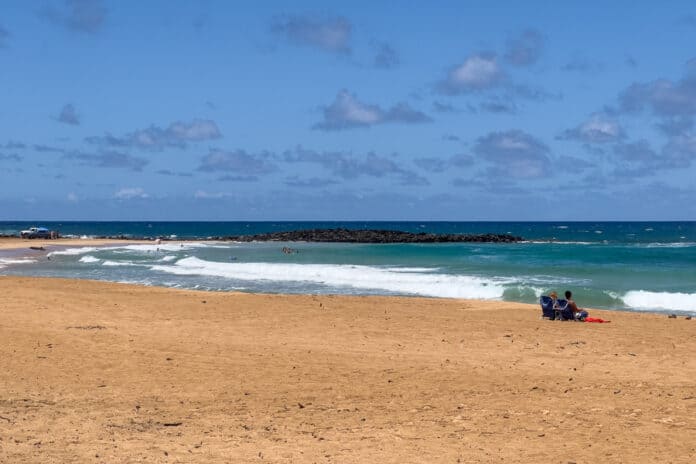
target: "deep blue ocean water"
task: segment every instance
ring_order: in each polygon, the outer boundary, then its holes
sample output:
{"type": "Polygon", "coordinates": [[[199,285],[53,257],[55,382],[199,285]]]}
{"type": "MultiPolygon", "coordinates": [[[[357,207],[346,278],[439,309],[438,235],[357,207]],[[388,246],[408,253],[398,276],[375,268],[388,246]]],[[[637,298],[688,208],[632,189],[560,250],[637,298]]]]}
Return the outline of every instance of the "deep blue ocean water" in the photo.
{"type": "Polygon", "coordinates": [[[416,232],[454,233],[508,233],[525,238],[522,244],[407,244],[241,243],[182,244],[177,241],[166,241],[161,244],[54,249],[50,253],[30,251],[0,255],[0,274],[72,277],[208,290],[290,293],[376,294],[492,299],[535,303],[540,295],[555,290],[560,293],[568,289],[580,305],[597,308],[696,314],[696,222],[294,222],[0,222],[0,234],[13,234],[34,224],[58,230],[64,235],[85,236],[122,235],[187,239],[316,228],[389,229],[416,232]],[[290,255],[280,251],[285,245],[299,251],[290,255]]]}

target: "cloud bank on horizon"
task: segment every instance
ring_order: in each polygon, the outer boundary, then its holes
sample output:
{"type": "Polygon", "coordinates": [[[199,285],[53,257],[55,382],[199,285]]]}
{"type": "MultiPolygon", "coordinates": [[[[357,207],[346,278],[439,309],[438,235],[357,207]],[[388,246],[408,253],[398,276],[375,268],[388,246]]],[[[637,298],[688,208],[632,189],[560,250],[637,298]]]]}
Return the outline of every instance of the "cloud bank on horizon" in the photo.
{"type": "Polygon", "coordinates": [[[561,4],[531,8],[529,3],[454,4],[440,1],[404,9],[396,5],[361,3],[318,8],[313,2],[272,2],[258,6],[219,1],[130,3],[111,0],[47,0],[38,7],[16,2],[0,6],[0,102],[0,219],[173,220],[561,220],[694,219],[696,215],[696,46],[696,6],[678,1],[668,9],[653,5],[561,4]]]}

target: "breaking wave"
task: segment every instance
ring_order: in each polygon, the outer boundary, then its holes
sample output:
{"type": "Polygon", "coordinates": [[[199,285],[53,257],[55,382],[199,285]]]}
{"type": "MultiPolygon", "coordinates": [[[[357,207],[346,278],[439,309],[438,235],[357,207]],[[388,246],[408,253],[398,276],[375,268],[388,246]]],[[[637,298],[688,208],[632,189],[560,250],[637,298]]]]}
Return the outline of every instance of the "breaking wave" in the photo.
{"type": "Polygon", "coordinates": [[[4,268],[8,265],[17,264],[24,264],[35,263],[36,261],[37,260],[23,258],[19,259],[5,258],[0,258],[0,268],[4,268]]]}
{"type": "Polygon", "coordinates": [[[630,308],[643,311],[658,311],[662,310],[687,311],[696,311],[696,293],[653,292],[641,290],[627,292],[622,298],[623,302],[630,308]]]}
{"type": "Polygon", "coordinates": [[[334,287],[344,287],[379,290],[404,294],[438,297],[455,298],[498,299],[502,298],[504,290],[502,283],[473,276],[440,274],[429,272],[418,272],[411,267],[411,272],[395,271],[394,269],[357,265],[258,263],[227,263],[206,261],[195,257],[189,257],[180,260],[173,265],[159,265],[151,266],[152,270],[178,275],[189,275],[212,276],[244,281],[306,282],[334,287]]]}

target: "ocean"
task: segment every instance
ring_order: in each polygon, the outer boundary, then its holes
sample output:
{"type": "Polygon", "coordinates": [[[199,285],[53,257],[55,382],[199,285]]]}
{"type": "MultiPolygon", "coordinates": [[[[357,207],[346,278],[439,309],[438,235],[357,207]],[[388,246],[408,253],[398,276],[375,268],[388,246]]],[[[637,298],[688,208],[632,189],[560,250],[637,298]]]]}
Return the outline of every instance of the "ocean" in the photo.
{"type": "Polygon", "coordinates": [[[204,290],[276,293],[421,296],[448,298],[468,298],[536,303],[541,294],[571,290],[579,306],[616,310],[660,312],[696,315],[696,222],[243,222],[0,222],[0,234],[14,234],[31,226],[43,226],[60,231],[62,235],[94,237],[107,235],[165,237],[177,240],[317,228],[379,229],[441,233],[505,233],[524,237],[522,243],[378,244],[295,243],[273,242],[241,243],[236,242],[137,244],[102,247],[54,248],[46,252],[27,250],[0,253],[0,274],[11,275],[68,277],[204,290]],[[292,247],[296,253],[282,253],[282,247],[292,247]]]}

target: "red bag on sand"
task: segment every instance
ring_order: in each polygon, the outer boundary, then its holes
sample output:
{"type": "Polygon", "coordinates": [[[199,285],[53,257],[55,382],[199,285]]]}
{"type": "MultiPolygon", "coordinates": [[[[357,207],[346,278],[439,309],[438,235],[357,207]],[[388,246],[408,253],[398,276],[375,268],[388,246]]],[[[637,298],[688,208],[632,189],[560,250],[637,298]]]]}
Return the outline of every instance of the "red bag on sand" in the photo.
{"type": "Polygon", "coordinates": [[[594,323],[607,323],[611,322],[611,321],[600,319],[602,318],[587,317],[586,319],[585,317],[585,322],[594,323]]]}

